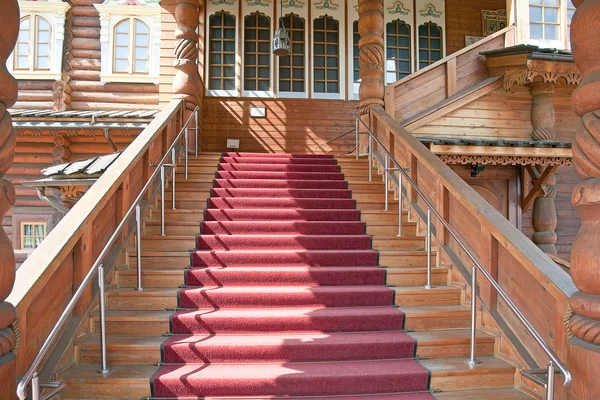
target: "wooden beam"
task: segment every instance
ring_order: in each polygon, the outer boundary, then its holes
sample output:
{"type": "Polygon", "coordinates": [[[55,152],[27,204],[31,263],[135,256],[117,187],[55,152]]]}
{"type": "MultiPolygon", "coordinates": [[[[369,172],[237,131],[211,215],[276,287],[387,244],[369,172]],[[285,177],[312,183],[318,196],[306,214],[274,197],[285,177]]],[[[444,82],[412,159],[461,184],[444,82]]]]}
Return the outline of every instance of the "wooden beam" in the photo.
{"type": "Polygon", "coordinates": [[[535,180],[533,175],[531,179],[534,179],[534,186],[524,199],[522,205],[522,211],[524,214],[533,203],[543,189],[542,185],[543,186],[548,180],[556,170],[559,166],[554,165],[552,166],[548,166],[540,176],[535,180]]]}
{"type": "Polygon", "coordinates": [[[446,65],[446,92],[447,98],[454,96],[457,92],[457,67],[456,58],[451,58],[446,65]]]}
{"type": "Polygon", "coordinates": [[[430,150],[434,153],[439,155],[450,154],[470,155],[493,156],[511,156],[534,157],[547,157],[572,158],[572,148],[549,148],[527,147],[493,146],[482,146],[435,144],[431,144],[430,150]]]}

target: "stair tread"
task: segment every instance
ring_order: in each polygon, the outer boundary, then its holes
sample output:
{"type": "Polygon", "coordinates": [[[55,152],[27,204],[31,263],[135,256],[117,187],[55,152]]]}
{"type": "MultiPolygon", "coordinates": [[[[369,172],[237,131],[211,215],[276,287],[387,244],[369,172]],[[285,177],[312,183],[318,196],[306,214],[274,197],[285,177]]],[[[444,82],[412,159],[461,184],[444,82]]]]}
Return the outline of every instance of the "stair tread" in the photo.
{"type": "Polygon", "coordinates": [[[530,400],[534,398],[519,390],[512,388],[506,388],[504,389],[501,388],[497,389],[480,389],[464,391],[448,391],[435,393],[435,398],[441,400],[479,400],[483,399],[490,400],[530,400]]]}
{"type": "Polygon", "coordinates": [[[248,286],[244,285],[234,286],[211,286],[197,287],[175,288],[147,288],[142,291],[139,291],[133,288],[117,288],[106,293],[110,296],[118,295],[135,297],[148,295],[175,296],[180,290],[213,292],[217,291],[223,293],[244,293],[267,292],[279,293],[284,292],[293,293],[306,291],[313,292],[350,292],[354,293],[359,292],[371,292],[375,290],[391,290],[383,285],[358,285],[336,286],[310,286],[306,285],[266,286],[248,286]]]}
{"type": "Polygon", "coordinates": [[[456,287],[448,286],[443,286],[433,286],[429,289],[427,289],[423,286],[396,287],[393,288],[396,294],[411,294],[420,293],[425,294],[430,293],[428,294],[443,293],[460,293],[461,289],[456,287]]]}

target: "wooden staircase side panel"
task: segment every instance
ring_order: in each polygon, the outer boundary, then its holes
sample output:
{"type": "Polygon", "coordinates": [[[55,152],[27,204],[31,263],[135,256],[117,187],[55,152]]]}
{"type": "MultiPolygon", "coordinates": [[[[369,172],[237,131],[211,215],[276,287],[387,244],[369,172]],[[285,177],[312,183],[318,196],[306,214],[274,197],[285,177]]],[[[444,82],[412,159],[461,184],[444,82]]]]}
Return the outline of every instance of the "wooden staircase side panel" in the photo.
{"type": "MultiPolygon", "coordinates": [[[[485,269],[500,285],[561,360],[565,361],[569,345],[564,322],[569,296],[576,290],[570,277],[512,224],[454,172],[425,147],[380,107],[371,108],[371,116],[378,128],[376,133],[393,134],[395,146],[404,148],[399,159],[401,167],[410,167],[412,180],[420,183],[429,182],[447,195],[429,197],[429,201],[444,214],[452,227],[465,242],[485,269]]],[[[521,324],[480,273],[478,279],[479,307],[488,313],[507,341],[512,343],[517,350],[516,355],[525,366],[545,368],[548,359],[521,324]]],[[[472,263],[463,249],[438,224],[437,239],[443,244],[441,254],[458,271],[452,275],[456,281],[465,285],[469,282],[472,263]]],[[[415,215],[422,217],[426,211],[409,192],[407,200],[413,208],[420,209],[415,215]]],[[[468,289],[466,303],[470,302],[468,289]]]]}
{"type": "Polygon", "coordinates": [[[463,90],[468,88],[488,78],[489,74],[484,62],[484,57],[479,54],[482,52],[500,48],[513,43],[515,27],[510,26],[435,63],[388,86],[385,95],[386,111],[393,117],[399,120],[405,120],[420,113],[463,90]]]}

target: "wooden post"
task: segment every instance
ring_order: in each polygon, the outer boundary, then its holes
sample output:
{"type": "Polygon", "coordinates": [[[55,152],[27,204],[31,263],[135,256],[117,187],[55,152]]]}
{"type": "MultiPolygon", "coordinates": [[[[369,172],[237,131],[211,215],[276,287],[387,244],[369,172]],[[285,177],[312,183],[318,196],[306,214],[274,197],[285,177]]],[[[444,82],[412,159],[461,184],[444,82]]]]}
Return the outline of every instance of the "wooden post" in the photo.
{"type": "Polygon", "coordinates": [[[584,180],[576,185],[572,197],[572,203],[581,217],[582,225],[573,245],[571,256],[571,274],[574,283],[579,291],[572,295],[569,302],[573,313],[569,321],[569,329],[573,336],[570,340],[568,366],[574,376],[570,391],[571,398],[582,399],[596,398],[600,392],[600,379],[598,379],[598,368],[600,360],[600,247],[597,243],[600,238],[600,139],[600,42],[596,34],[600,29],[600,0],[573,0],[576,10],[571,26],[571,41],[574,60],[582,75],[582,83],[572,94],[572,106],[575,113],[582,118],[577,127],[573,144],[573,161],[578,174],[584,180]]]}
{"type": "Polygon", "coordinates": [[[532,110],[531,118],[533,127],[532,135],[532,139],[536,141],[547,140],[554,140],[556,136],[554,129],[555,117],[555,112],[552,100],[552,96],[554,92],[554,85],[552,84],[541,82],[535,82],[530,85],[530,90],[533,97],[532,110]]]}
{"type": "Polygon", "coordinates": [[[531,240],[541,249],[546,253],[557,256],[557,250],[555,245],[557,241],[557,235],[555,232],[557,225],[557,215],[555,207],[556,187],[555,189],[556,180],[556,176],[551,176],[547,181],[547,183],[542,185],[542,191],[538,197],[534,200],[532,221],[534,232],[531,240]]]}
{"type": "MultiPolygon", "coordinates": [[[[489,231],[489,230],[482,226],[481,228],[480,241],[480,260],[483,266],[490,275],[498,282],[498,242],[494,236],[489,231]]],[[[482,276],[481,275],[479,280],[480,292],[480,298],[488,309],[493,310],[497,309],[497,293],[489,281],[482,276]]]]}
{"type": "MultiPolygon", "coordinates": [[[[0,15],[0,24],[2,31],[0,38],[0,221],[15,203],[16,197],[14,186],[7,180],[3,178],[12,164],[16,142],[16,132],[12,126],[12,119],[7,109],[15,103],[17,98],[17,82],[9,73],[6,68],[6,62],[15,45],[19,30],[19,8],[17,0],[5,0],[2,5],[2,11],[0,15]]],[[[16,340],[12,325],[17,315],[13,305],[4,301],[12,290],[15,278],[15,258],[11,243],[4,230],[0,228],[0,333],[4,340],[0,347],[0,398],[5,399],[14,398],[16,387],[16,374],[15,355],[11,352],[14,348],[16,340]]]]}
{"type": "Polygon", "coordinates": [[[174,65],[176,72],[173,82],[173,88],[174,98],[180,98],[194,106],[201,104],[201,82],[198,70],[198,35],[196,32],[199,22],[199,0],[177,0],[175,12],[175,16],[177,27],[175,34],[176,41],[174,51],[175,60],[174,65]]]}
{"type": "MultiPolygon", "coordinates": [[[[83,281],[95,261],[93,257],[93,251],[92,247],[93,239],[93,233],[91,224],[85,228],[81,237],[74,248],[73,273],[73,291],[77,290],[83,281]]],[[[88,285],[77,303],[73,312],[74,315],[79,316],[83,315],[92,301],[92,286],[88,285]]]]}

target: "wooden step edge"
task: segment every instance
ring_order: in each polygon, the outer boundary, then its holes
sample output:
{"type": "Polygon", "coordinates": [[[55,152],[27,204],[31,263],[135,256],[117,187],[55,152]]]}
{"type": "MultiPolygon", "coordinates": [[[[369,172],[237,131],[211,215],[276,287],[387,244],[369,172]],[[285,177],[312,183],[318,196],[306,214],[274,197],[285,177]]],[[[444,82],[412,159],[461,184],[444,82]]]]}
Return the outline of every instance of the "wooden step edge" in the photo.
{"type": "Polygon", "coordinates": [[[434,397],[439,400],[483,400],[481,399],[490,400],[532,400],[534,398],[515,388],[506,388],[504,389],[476,389],[464,391],[463,390],[457,391],[443,391],[434,393],[434,397]]]}

